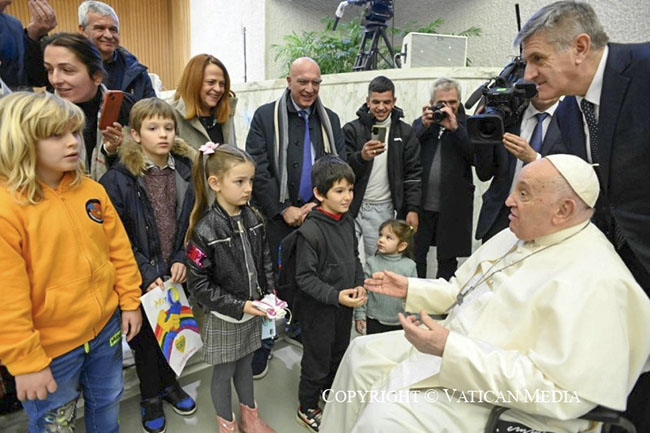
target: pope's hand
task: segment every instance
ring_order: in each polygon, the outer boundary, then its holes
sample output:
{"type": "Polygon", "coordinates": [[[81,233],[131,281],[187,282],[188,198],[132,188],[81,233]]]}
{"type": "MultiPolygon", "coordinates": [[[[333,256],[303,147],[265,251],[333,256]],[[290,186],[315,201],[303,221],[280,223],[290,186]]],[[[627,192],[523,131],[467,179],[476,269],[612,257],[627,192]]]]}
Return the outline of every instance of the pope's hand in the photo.
{"type": "Polygon", "coordinates": [[[364,285],[367,290],[399,298],[405,299],[407,295],[408,283],[408,279],[401,275],[388,271],[374,273],[371,278],[369,278],[364,281],[364,285]]]}
{"type": "Polygon", "coordinates": [[[437,356],[442,356],[449,333],[448,329],[444,327],[434,320],[423,311],[421,311],[420,316],[421,320],[417,320],[417,316],[405,316],[399,312],[399,319],[402,326],[405,331],[405,337],[418,351],[437,356]],[[419,326],[423,323],[424,327],[419,326]]]}

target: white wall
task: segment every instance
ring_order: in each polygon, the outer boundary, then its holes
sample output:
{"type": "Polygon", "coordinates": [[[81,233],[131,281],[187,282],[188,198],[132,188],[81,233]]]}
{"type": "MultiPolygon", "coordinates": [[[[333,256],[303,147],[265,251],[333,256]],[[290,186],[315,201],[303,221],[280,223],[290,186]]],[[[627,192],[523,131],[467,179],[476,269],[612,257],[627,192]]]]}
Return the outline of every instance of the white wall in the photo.
{"type": "MultiPolygon", "coordinates": [[[[423,24],[441,16],[446,22],[440,28],[441,33],[459,32],[472,26],[479,26],[483,31],[482,36],[468,38],[468,56],[472,61],[472,66],[505,66],[509,60],[508,56],[518,54],[518,50],[513,47],[512,43],[517,33],[517,27],[514,4],[519,2],[522,24],[542,6],[553,2],[553,0],[520,0],[509,2],[501,0],[439,0],[433,1],[411,0],[395,0],[395,14],[396,26],[414,19],[423,24]]],[[[646,0],[590,0],[591,4],[612,41],[619,42],[640,42],[650,40],[650,2],[646,0]]]]}
{"type": "MultiPolygon", "coordinates": [[[[279,78],[282,74],[284,66],[274,62],[275,52],[270,48],[274,44],[281,44],[283,36],[292,32],[319,30],[323,28],[321,20],[324,16],[332,16],[340,0],[191,0],[191,14],[192,26],[191,51],[193,55],[202,52],[212,53],[224,61],[234,82],[243,82],[243,44],[241,26],[247,26],[247,39],[248,81],[279,78]]],[[[468,54],[473,66],[503,67],[517,51],[512,45],[517,29],[514,11],[514,2],[498,0],[395,0],[395,27],[403,27],[411,20],[423,25],[437,18],[443,18],[445,22],[440,29],[442,33],[457,33],[471,26],[480,26],[484,32],[482,36],[469,38],[468,54]]],[[[621,42],[636,42],[650,40],[650,5],[648,0],[590,0],[612,41],[621,42]]],[[[524,22],[542,5],[551,3],[551,0],[518,0],[524,22]]],[[[363,9],[356,6],[348,6],[344,17],[346,21],[360,15],[363,9]]],[[[394,41],[396,48],[401,47],[401,41],[396,37],[394,41]]]]}
{"type": "Polygon", "coordinates": [[[220,59],[227,68],[233,83],[244,83],[244,38],[242,28],[246,26],[246,47],[247,81],[257,81],[264,80],[266,67],[264,62],[266,49],[265,30],[265,0],[191,0],[190,5],[191,46],[190,50],[191,56],[203,53],[211,54],[220,59]]]}

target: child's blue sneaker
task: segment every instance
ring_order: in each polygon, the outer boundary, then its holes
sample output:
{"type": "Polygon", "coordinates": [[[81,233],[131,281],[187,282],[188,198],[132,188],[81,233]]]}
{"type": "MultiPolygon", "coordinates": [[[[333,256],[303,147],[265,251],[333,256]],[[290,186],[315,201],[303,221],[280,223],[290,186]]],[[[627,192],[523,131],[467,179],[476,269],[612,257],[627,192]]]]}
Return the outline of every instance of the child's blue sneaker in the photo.
{"type": "Polygon", "coordinates": [[[162,394],[162,399],[171,405],[175,412],[183,416],[190,415],[197,411],[197,406],[195,402],[180,386],[177,382],[165,388],[162,394]]]}
{"type": "Polygon", "coordinates": [[[166,422],[161,399],[157,397],[152,398],[141,401],[141,408],[142,426],[145,433],[166,433],[166,422]]]}

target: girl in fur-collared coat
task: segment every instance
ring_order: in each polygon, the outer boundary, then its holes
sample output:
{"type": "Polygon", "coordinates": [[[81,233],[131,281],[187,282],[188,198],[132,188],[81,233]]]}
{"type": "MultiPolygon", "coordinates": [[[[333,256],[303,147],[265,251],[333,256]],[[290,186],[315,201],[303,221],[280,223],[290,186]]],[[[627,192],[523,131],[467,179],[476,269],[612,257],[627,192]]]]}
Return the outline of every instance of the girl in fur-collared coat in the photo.
{"type": "MultiPolygon", "coordinates": [[[[186,281],[186,272],[184,239],[194,201],[194,191],[191,181],[191,162],[196,152],[183,141],[175,137],[176,126],[173,110],[166,102],[156,98],[148,98],[135,103],[130,114],[131,129],[125,134],[125,140],[119,151],[119,161],[99,180],[106,189],[121,218],[130,239],[142,278],[142,293],[163,285],[163,280],[168,278],[175,282],[182,283],[186,281]]],[[[147,432],[156,433],[164,432],[166,424],[161,402],[167,401],[178,414],[189,415],[197,409],[193,399],[182,390],[162,353],[150,326],[144,325],[142,331],[129,343],[135,354],[136,369],[140,382],[143,429],[147,432]]]]}

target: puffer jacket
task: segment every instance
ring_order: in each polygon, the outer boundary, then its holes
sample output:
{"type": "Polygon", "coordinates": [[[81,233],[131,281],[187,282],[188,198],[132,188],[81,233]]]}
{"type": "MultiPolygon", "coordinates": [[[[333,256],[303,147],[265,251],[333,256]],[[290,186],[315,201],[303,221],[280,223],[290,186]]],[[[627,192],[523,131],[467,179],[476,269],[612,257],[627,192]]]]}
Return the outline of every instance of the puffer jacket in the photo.
{"type": "MultiPolygon", "coordinates": [[[[388,140],[387,161],[387,173],[393,205],[399,216],[403,218],[410,211],[419,211],[421,198],[421,178],[422,168],[420,160],[420,144],[412,127],[401,120],[404,115],[400,108],[394,107],[391,113],[391,121],[388,140]]],[[[369,111],[368,106],[364,103],[357,112],[358,119],[347,123],[343,126],[348,162],[355,173],[354,198],[350,208],[350,213],[356,218],[361,206],[372,170],[374,159],[366,162],[361,156],[361,151],[365,143],[371,139],[371,129],[375,122],[373,115],[369,111]]]]}
{"type": "Polygon", "coordinates": [[[215,202],[194,228],[187,246],[188,266],[188,290],[195,300],[206,310],[219,312],[240,321],[243,316],[243,309],[246,301],[253,299],[255,291],[260,298],[276,289],[269,248],[266,239],[266,229],[262,216],[255,210],[248,206],[241,206],[242,223],[249,240],[258,280],[257,288],[249,285],[249,271],[246,257],[245,244],[236,222],[215,202]]]}
{"type": "Polygon", "coordinates": [[[156,97],[156,93],[152,85],[151,80],[148,74],[147,67],[141,64],[134,55],[124,48],[119,46],[116,51],[116,55],[120,56],[124,64],[124,72],[121,85],[115,90],[120,90],[131,95],[134,101],[138,101],[144,98],[156,97]]]}
{"type": "Polygon", "coordinates": [[[176,262],[185,263],[184,239],[188,227],[190,214],[194,203],[194,189],[191,176],[192,161],[196,152],[185,142],[177,138],[171,152],[174,158],[176,179],[177,227],[173,250],[168,265],[165,266],[153,209],[146,192],[144,181],[146,169],[145,158],[140,146],[125,134],[125,142],[119,149],[119,160],[100,180],[119,214],[130,240],[142,278],[142,289],[144,290],[157,278],[170,275],[170,265],[176,262]]]}

